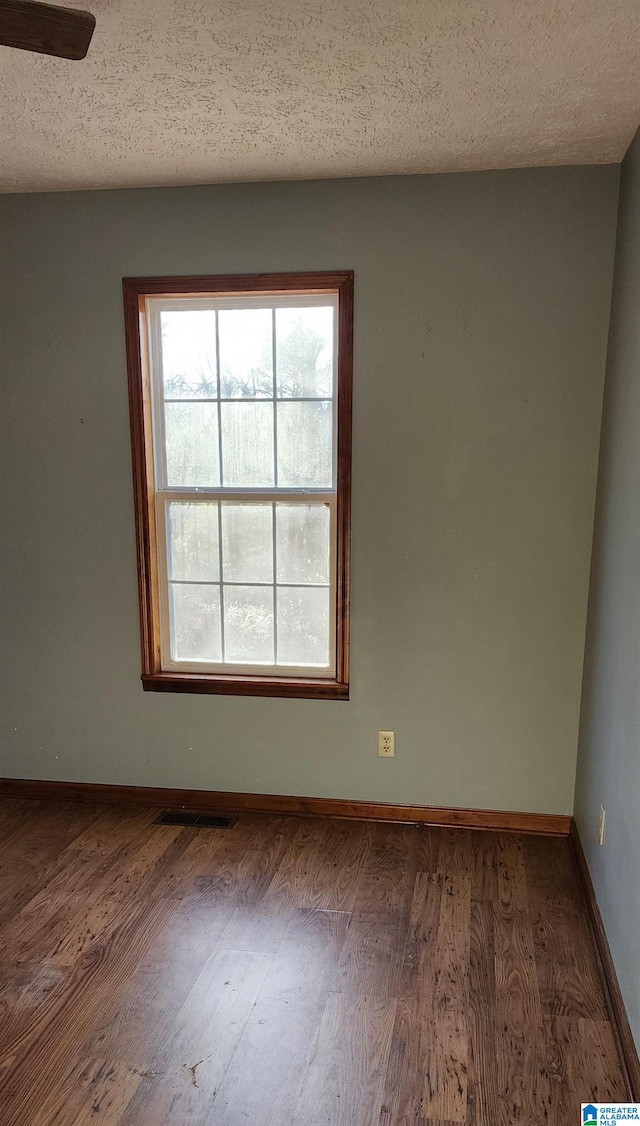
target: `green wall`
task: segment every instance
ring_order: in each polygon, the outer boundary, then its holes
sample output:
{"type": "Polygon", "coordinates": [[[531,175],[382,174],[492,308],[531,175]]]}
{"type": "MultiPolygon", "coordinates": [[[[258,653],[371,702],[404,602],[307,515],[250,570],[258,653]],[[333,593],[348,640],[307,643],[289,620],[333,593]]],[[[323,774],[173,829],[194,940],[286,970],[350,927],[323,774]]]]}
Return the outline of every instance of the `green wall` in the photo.
{"type": "Polygon", "coordinates": [[[622,166],[619,218],[599,478],[577,782],[575,814],[631,1024],[640,1050],[640,506],[640,138],[638,134],[622,166]],[[598,845],[598,823],[601,803],[607,812],[605,846],[598,845]]]}
{"type": "Polygon", "coordinates": [[[563,813],[572,809],[580,690],[601,402],[613,258],[618,168],[599,167],[319,182],[0,197],[3,527],[1,603],[1,775],[273,792],[563,813]],[[352,665],[351,702],[289,701],[143,693],[139,682],[138,610],[120,281],[123,275],[307,270],[351,267],[356,273],[352,665]],[[396,760],[377,758],[377,729],[396,730],[396,760]]]}

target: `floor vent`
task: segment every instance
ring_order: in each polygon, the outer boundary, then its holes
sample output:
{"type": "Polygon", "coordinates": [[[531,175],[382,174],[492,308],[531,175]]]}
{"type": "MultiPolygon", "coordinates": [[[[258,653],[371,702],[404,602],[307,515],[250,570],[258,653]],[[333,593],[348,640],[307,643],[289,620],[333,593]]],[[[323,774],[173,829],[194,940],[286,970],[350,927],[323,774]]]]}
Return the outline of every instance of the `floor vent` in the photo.
{"type": "Polygon", "coordinates": [[[235,819],[223,815],[203,814],[179,810],[170,810],[161,815],[157,820],[156,824],[202,828],[231,828],[235,823],[235,819]]]}

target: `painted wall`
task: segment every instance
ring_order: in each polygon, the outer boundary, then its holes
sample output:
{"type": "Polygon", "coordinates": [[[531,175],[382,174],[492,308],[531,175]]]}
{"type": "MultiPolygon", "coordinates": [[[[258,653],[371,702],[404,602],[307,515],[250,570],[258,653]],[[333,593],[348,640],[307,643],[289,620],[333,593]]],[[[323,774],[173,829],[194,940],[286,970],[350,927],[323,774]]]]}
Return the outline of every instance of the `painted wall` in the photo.
{"type": "Polygon", "coordinates": [[[634,1035],[640,1049],[640,743],[640,133],[623,162],[610,339],[609,344],[591,584],[576,796],[576,817],[634,1035]],[[607,814],[605,846],[598,846],[598,822],[601,803],[607,814]]]}
{"type": "Polygon", "coordinates": [[[19,776],[215,788],[564,813],[572,809],[592,525],[619,170],[599,167],[385,179],[4,197],[0,198],[3,436],[2,722],[0,774],[19,776]],[[143,694],[139,681],[138,618],[126,384],[120,286],[123,275],[267,271],[348,267],[356,271],[352,670],[350,703],[143,694]],[[397,758],[377,759],[377,729],[397,731],[397,758]]]}

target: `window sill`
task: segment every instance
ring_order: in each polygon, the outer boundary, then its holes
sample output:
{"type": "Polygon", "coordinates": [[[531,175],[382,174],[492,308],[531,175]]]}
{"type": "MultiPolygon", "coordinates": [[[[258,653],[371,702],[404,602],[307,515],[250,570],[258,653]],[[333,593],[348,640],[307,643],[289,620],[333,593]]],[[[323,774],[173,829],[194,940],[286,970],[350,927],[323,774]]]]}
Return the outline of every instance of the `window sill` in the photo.
{"type": "Polygon", "coordinates": [[[215,676],[190,673],[158,672],[149,674],[143,674],[141,678],[144,691],[174,692],[311,699],[349,700],[349,684],[325,678],[291,678],[239,676],[215,676]]]}

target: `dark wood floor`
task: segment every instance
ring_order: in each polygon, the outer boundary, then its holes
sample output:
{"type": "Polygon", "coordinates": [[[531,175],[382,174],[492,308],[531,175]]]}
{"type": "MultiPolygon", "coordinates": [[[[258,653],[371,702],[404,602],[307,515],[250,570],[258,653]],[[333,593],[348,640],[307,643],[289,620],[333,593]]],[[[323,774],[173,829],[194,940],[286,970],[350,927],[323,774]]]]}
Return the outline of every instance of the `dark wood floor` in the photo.
{"type": "Polygon", "coordinates": [[[627,1099],[593,949],[566,840],[332,820],[243,815],[232,829],[196,830],[153,825],[159,811],[7,800],[0,802],[0,1123],[4,1126],[81,1126],[96,1122],[129,1126],[413,1126],[570,1126],[579,1122],[579,1102],[627,1099]]]}

